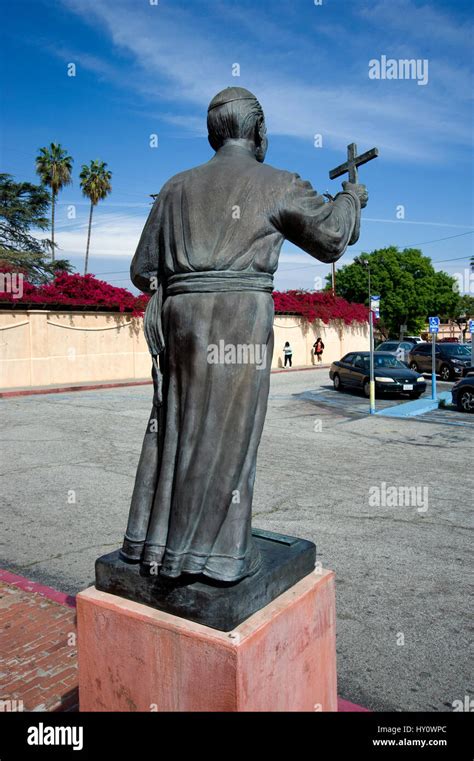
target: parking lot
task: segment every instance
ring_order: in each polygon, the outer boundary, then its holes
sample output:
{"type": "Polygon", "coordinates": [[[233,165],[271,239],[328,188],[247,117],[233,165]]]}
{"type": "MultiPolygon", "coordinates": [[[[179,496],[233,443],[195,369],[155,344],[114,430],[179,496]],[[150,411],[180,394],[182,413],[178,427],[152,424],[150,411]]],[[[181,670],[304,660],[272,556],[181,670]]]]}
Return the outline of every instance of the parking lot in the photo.
{"type": "MultiPolygon", "coordinates": [[[[303,391],[300,398],[338,410],[345,414],[365,416],[368,412],[369,402],[360,391],[348,389],[338,392],[334,390],[333,385],[326,373],[321,369],[322,377],[317,387],[303,391]]],[[[461,425],[474,429],[474,416],[463,412],[459,412],[450,402],[446,406],[420,415],[417,420],[422,423],[435,422],[446,425],[461,425]]],[[[386,394],[382,397],[376,397],[376,412],[385,409],[411,401],[407,395],[392,395],[386,394]]],[[[448,392],[450,401],[450,392],[453,382],[442,382],[437,380],[437,393],[448,392]]],[[[422,398],[431,398],[431,381],[426,375],[427,388],[422,398]]]]}
{"type": "MultiPolygon", "coordinates": [[[[260,528],[315,540],[320,562],[336,572],[337,592],[338,691],[341,696],[374,710],[452,710],[452,702],[474,694],[470,674],[469,564],[472,551],[472,488],[469,482],[473,445],[471,416],[442,409],[421,418],[403,419],[367,415],[368,401],[356,393],[334,392],[325,369],[272,374],[268,412],[258,458],[253,523],[260,528]],[[389,504],[371,497],[389,489],[411,487],[424,496],[421,504],[389,504]]],[[[94,583],[94,559],[120,546],[126,522],[141,443],[151,403],[151,386],[36,396],[1,399],[2,487],[4,506],[1,518],[2,567],[72,594],[94,583]]],[[[401,402],[387,399],[376,403],[378,407],[401,402]]]]}

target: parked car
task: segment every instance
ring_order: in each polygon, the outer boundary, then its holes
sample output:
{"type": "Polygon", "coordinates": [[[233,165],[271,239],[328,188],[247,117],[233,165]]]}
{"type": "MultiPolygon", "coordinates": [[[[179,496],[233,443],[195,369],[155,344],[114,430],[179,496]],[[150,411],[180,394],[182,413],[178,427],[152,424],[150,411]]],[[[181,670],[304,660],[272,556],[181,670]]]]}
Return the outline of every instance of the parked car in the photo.
{"type": "Polygon", "coordinates": [[[410,351],[414,347],[414,343],[407,340],[402,341],[388,340],[383,342],[376,347],[375,351],[389,352],[402,362],[406,362],[410,351]]]}
{"type": "Polygon", "coordinates": [[[423,342],[423,339],[419,336],[404,336],[403,340],[406,341],[416,344],[423,342]]]}
{"type": "MultiPolygon", "coordinates": [[[[461,377],[467,373],[471,365],[471,351],[469,346],[456,343],[437,343],[435,347],[435,371],[443,381],[446,381],[461,377]]],[[[409,354],[408,361],[409,367],[416,372],[426,373],[431,372],[432,364],[432,344],[428,342],[424,342],[413,347],[409,354]]]]}
{"type": "MultiPolygon", "coordinates": [[[[384,352],[374,352],[375,389],[376,393],[406,393],[413,398],[418,398],[426,389],[426,381],[420,374],[412,371],[390,353],[384,352]]],[[[335,389],[339,391],[345,388],[358,388],[362,390],[366,397],[370,397],[370,352],[351,352],[338,361],[332,363],[329,374],[335,389]]]]}
{"type": "Polygon", "coordinates": [[[459,410],[465,412],[474,413],[474,371],[454,384],[451,390],[452,394],[452,400],[459,410]]]}

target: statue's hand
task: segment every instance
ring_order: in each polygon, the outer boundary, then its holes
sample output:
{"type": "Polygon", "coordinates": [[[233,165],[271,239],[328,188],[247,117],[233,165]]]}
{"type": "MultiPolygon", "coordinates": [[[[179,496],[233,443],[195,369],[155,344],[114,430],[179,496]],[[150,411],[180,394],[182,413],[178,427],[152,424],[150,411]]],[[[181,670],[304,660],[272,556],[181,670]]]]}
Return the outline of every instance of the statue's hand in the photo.
{"type": "Polygon", "coordinates": [[[368,201],[368,192],[366,186],[362,184],[354,184],[347,181],[342,183],[344,191],[350,191],[354,193],[358,196],[361,206],[361,208],[366,208],[368,201]]]}

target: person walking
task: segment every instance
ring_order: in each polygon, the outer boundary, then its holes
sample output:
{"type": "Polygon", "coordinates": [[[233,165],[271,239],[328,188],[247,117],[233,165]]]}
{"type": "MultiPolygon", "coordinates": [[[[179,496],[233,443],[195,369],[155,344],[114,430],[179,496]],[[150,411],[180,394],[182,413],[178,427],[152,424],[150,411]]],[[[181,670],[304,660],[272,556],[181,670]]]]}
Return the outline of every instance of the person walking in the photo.
{"type": "Polygon", "coordinates": [[[322,356],[325,346],[321,338],[319,336],[313,346],[314,352],[314,354],[317,358],[318,363],[322,363],[322,356]]]}
{"type": "Polygon", "coordinates": [[[288,363],[291,368],[292,366],[292,349],[288,341],[286,342],[285,343],[283,353],[284,351],[284,366],[286,367],[288,363]]]}

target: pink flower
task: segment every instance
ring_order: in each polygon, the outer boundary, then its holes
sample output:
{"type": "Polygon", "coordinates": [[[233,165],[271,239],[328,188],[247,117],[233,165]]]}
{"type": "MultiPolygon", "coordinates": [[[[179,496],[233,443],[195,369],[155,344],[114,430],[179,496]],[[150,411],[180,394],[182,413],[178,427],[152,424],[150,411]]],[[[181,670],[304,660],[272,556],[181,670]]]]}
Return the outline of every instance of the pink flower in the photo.
{"type": "Polygon", "coordinates": [[[355,321],[361,323],[368,321],[368,308],[361,304],[351,303],[338,296],[334,296],[330,291],[316,292],[297,290],[291,290],[284,292],[274,291],[273,295],[276,314],[290,314],[300,316],[311,322],[318,318],[327,325],[330,320],[339,319],[348,325],[355,321]]]}

